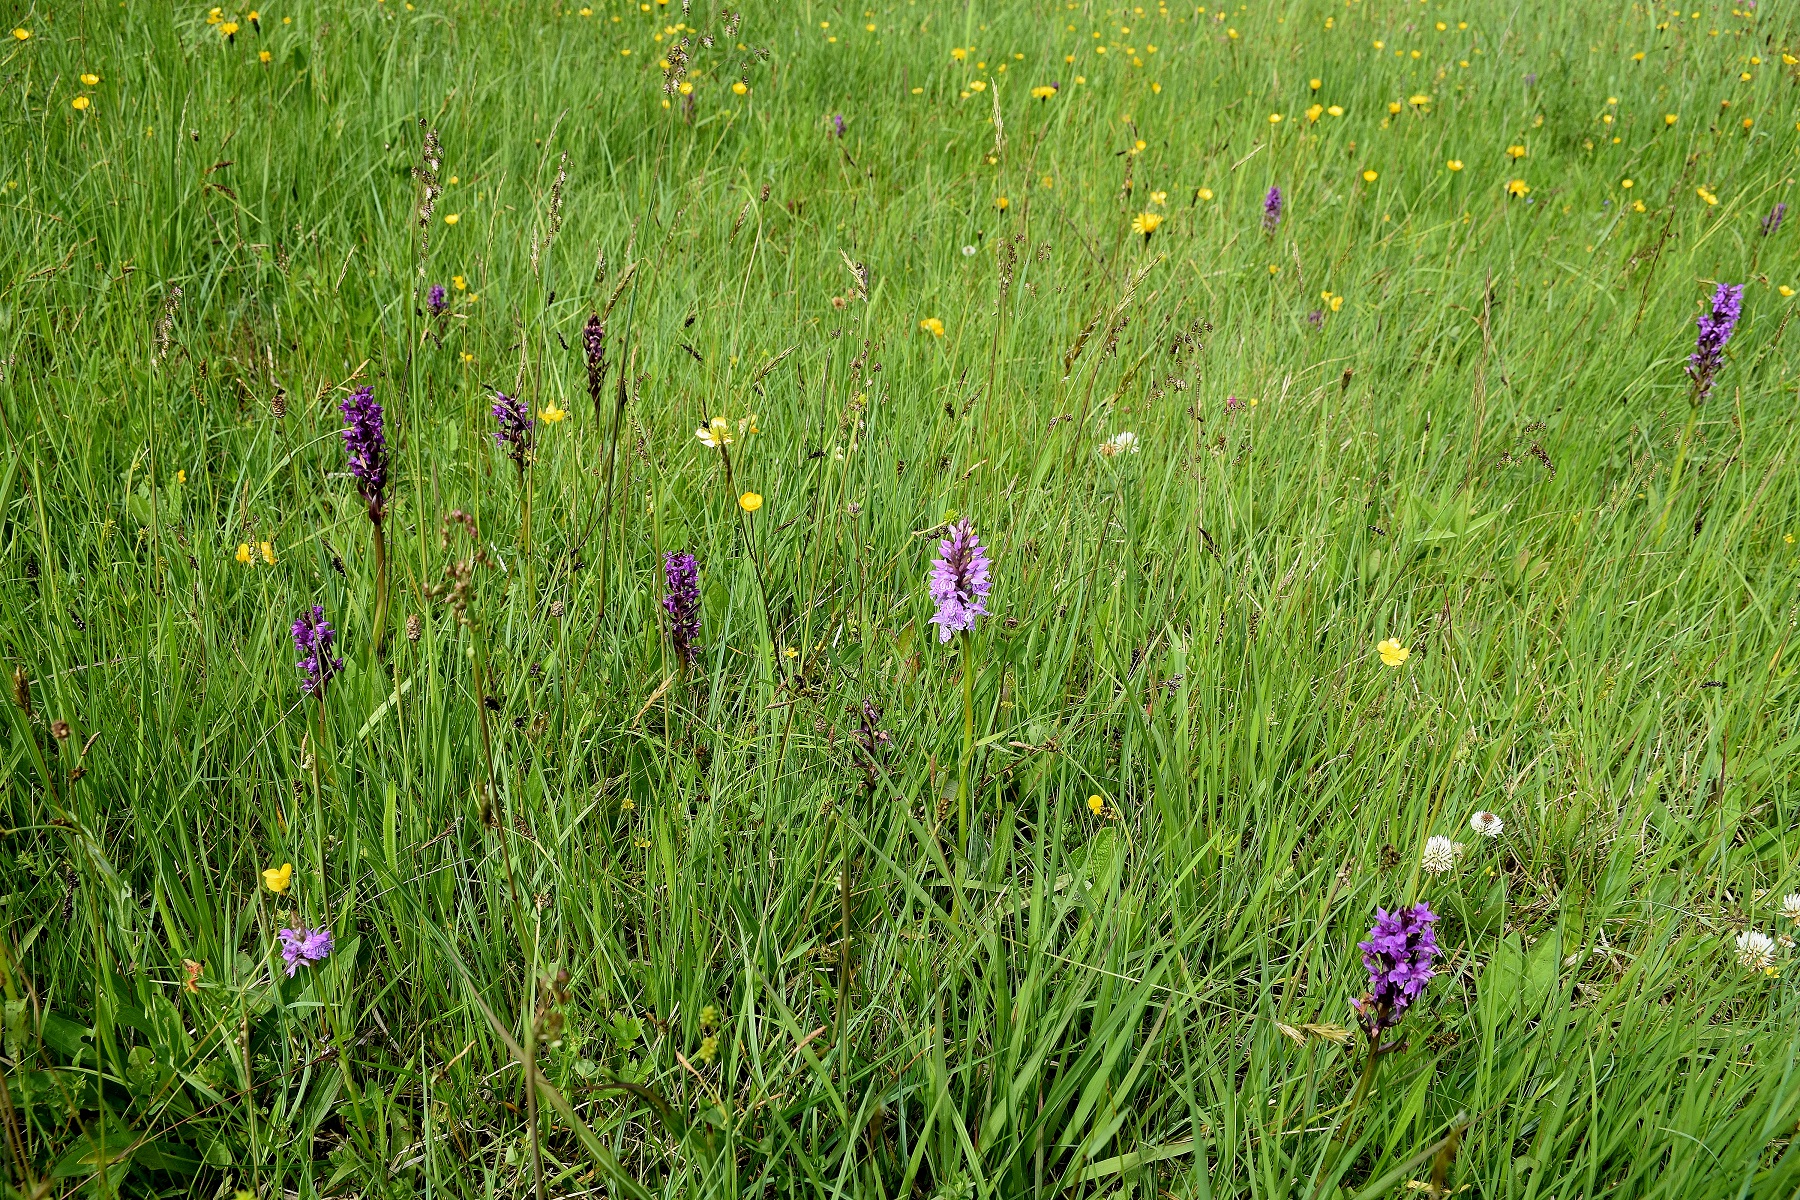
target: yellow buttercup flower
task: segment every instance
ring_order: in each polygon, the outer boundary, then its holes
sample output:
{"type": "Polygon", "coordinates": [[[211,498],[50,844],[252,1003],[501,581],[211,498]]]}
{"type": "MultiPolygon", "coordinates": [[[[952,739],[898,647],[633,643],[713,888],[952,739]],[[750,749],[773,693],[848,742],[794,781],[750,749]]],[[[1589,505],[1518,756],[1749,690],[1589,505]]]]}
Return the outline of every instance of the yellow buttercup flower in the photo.
{"type": "Polygon", "coordinates": [[[30,32],[23,28],[15,28],[12,32],[12,36],[17,40],[22,42],[28,40],[32,36],[30,32]]]}
{"type": "Polygon", "coordinates": [[[1512,145],[1507,148],[1506,153],[1510,158],[1516,160],[1526,156],[1527,152],[1526,147],[1522,145],[1512,145]]]}
{"type": "Polygon", "coordinates": [[[539,414],[540,419],[549,424],[560,423],[567,415],[567,411],[559,407],[552,401],[548,406],[541,410],[539,414]]]}
{"type": "Polygon", "coordinates": [[[701,442],[710,448],[721,448],[733,442],[729,423],[724,417],[713,417],[708,424],[697,428],[696,435],[701,442]]]}
{"type": "Polygon", "coordinates": [[[1785,298],[1790,298],[1796,294],[1795,289],[1787,285],[1780,285],[1777,290],[1780,295],[1785,298]]]}
{"type": "Polygon", "coordinates": [[[747,94],[749,89],[743,81],[740,80],[733,83],[731,90],[735,94],[741,96],[747,94]]]}
{"type": "Polygon", "coordinates": [[[1401,644],[1397,638],[1390,637],[1378,643],[1377,649],[1384,665],[1391,667],[1398,667],[1404,663],[1410,655],[1410,650],[1401,644]]]}
{"type": "Polygon", "coordinates": [[[1132,225],[1133,231],[1141,235],[1147,240],[1158,228],[1164,219],[1163,215],[1149,212],[1140,212],[1133,220],[1132,225]]]}
{"type": "Polygon", "coordinates": [[[98,75],[90,72],[79,75],[80,82],[85,86],[91,87],[97,85],[100,81],[98,75]]]}
{"type": "Polygon", "coordinates": [[[259,62],[266,64],[272,61],[272,54],[267,50],[262,50],[258,52],[259,62]]]}
{"type": "Polygon", "coordinates": [[[1625,189],[1631,189],[1634,185],[1634,180],[1627,178],[1622,180],[1620,186],[1625,189]]]}
{"type": "Polygon", "coordinates": [[[967,86],[971,91],[978,92],[984,91],[987,85],[985,81],[981,80],[975,80],[970,82],[967,86]]]}
{"type": "Polygon", "coordinates": [[[272,892],[279,894],[284,894],[290,889],[294,867],[291,863],[285,863],[279,868],[269,868],[262,871],[262,878],[265,886],[272,892]]]}
{"type": "Polygon", "coordinates": [[[1395,115],[1401,112],[1403,106],[1397,101],[1388,103],[1387,110],[1390,115],[1395,115]]]}
{"type": "Polygon", "coordinates": [[[1719,203],[1718,197],[1706,187],[1702,186],[1696,188],[1696,193],[1708,206],[1713,206],[1719,203]]]}
{"type": "Polygon", "coordinates": [[[1089,797],[1087,801],[1087,805],[1092,813],[1097,816],[1101,814],[1104,810],[1105,805],[1102,797],[1096,794],[1089,797]]]}
{"type": "Polygon", "coordinates": [[[1196,191],[1197,199],[1201,201],[1211,201],[1215,197],[1213,192],[1210,188],[1202,187],[1196,191]]]}
{"type": "Polygon", "coordinates": [[[448,226],[453,226],[457,224],[460,218],[460,213],[452,213],[444,215],[444,224],[448,226]]]}
{"type": "Polygon", "coordinates": [[[945,333],[945,327],[940,319],[933,317],[929,317],[920,320],[920,328],[936,337],[942,338],[945,333]]]}
{"type": "Polygon", "coordinates": [[[1447,169],[1453,172],[1460,172],[1464,167],[1463,161],[1456,159],[1450,159],[1447,163],[1447,169]]]}
{"type": "Polygon", "coordinates": [[[78,95],[71,100],[71,106],[78,111],[85,111],[90,105],[90,101],[88,97],[78,95]]]}
{"type": "Polygon", "coordinates": [[[187,476],[186,475],[185,469],[179,469],[177,473],[177,480],[178,484],[185,484],[187,476]]]}
{"type": "Polygon", "coordinates": [[[1321,88],[1322,84],[1322,80],[1318,78],[1313,78],[1309,80],[1309,89],[1315,92],[1321,88]]]}
{"type": "Polygon", "coordinates": [[[255,560],[249,543],[241,543],[235,555],[237,561],[242,564],[249,565],[253,564],[255,560]]]}
{"type": "Polygon", "coordinates": [[[1670,113],[1665,115],[1664,119],[1666,126],[1672,126],[1676,124],[1679,118],[1677,114],[1670,113]]]}
{"type": "Polygon", "coordinates": [[[1372,183],[1378,179],[1378,172],[1373,169],[1365,169],[1362,173],[1362,177],[1365,182],[1372,183]]]}
{"type": "Polygon", "coordinates": [[[1344,109],[1340,106],[1335,104],[1326,108],[1326,113],[1334,117],[1341,117],[1344,113],[1344,109]]]}
{"type": "Polygon", "coordinates": [[[747,492],[740,496],[739,503],[741,508],[748,513],[753,513],[759,510],[763,505],[763,498],[760,494],[753,492],[747,492]]]}
{"type": "Polygon", "coordinates": [[[272,543],[268,541],[261,541],[259,544],[259,552],[264,562],[269,565],[274,565],[277,561],[272,547],[272,543]]]}
{"type": "Polygon", "coordinates": [[[1167,195],[1166,191],[1152,191],[1149,197],[1150,203],[1157,206],[1161,206],[1166,203],[1167,195]]]}

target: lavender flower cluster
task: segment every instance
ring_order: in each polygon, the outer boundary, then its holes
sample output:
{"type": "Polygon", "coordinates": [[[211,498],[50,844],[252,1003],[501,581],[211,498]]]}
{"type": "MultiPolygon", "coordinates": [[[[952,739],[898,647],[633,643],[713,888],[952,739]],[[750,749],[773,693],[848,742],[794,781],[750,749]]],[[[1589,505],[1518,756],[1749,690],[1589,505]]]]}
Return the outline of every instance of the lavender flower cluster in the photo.
{"type": "Polygon", "coordinates": [[[699,649],[700,604],[697,575],[697,562],[693,554],[665,552],[665,573],[667,592],[663,603],[670,620],[671,636],[678,659],[685,665],[692,662],[699,649]]]}
{"type": "Polygon", "coordinates": [[[978,616],[987,615],[985,600],[992,586],[989,576],[990,562],[986,551],[980,544],[971,522],[965,518],[952,525],[948,537],[940,541],[939,556],[933,563],[928,582],[930,594],[938,609],[930,621],[940,627],[939,642],[948,642],[955,631],[973,630],[978,616]]]}
{"type": "Polygon", "coordinates": [[[1721,283],[1716,290],[1710,309],[1697,320],[1698,330],[1695,349],[1689,360],[1688,374],[1693,383],[1693,403],[1698,404],[1708,397],[1723,362],[1723,351],[1733,332],[1741,313],[1744,286],[1721,283]]]}
{"type": "Polygon", "coordinates": [[[1283,199],[1282,194],[1278,186],[1272,185],[1265,198],[1263,209],[1263,226],[1265,231],[1272,233],[1278,226],[1282,217],[1283,199]]]}
{"type": "Polygon", "coordinates": [[[286,964],[286,976],[293,977],[302,963],[319,963],[329,957],[333,947],[333,937],[327,928],[310,929],[297,927],[278,929],[278,937],[281,942],[281,954],[286,964]]]}
{"type": "Polygon", "coordinates": [[[327,683],[331,677],[343,669],[343,659],[331,657],[331,648],[336,636],[335,630],[324,618],[323,608],[315,604],[309,613],[304,613],[293,623],[291,631],[296,650],[305,656],[296,663],[303,675],[301,686],[302,693],[309,696],[318,693],[327,683]]]}
{"type": "Polygon", "coordinates": [[[530,453],[534,423],[528,406],[518,397],[510,397],[502,392],[496,392],[496,402],[490,410],[498,423],[494,436],[497,444],[503,447],[518,467],[522,470],[530,453]]]}
{"type": "Polygon", "coordinates": [[[379,526],[386,513],[385,488],[388,479],[389,459],[385,440],[383,407],[373,399],[373,387],[364,387],[345,400],[340,407],[345,422],[343,434],[349,460],[349,469],[367,506],[370,520],[379,526]]]}
{"type": "Polygon", "coordinates": [[[1434,926],[1438,918],[1425,902],[1390,912],[1377,908],[1376,921],[1365,941],[1358,944],[1369,976],[1369,993],[1352,1002],[1371,1041],[1378,1039],[1382,1031],[1397,1025],[1409,1005],[1418,997],[1435,973],[1433,963],[1439,952],[1434,926]]]}

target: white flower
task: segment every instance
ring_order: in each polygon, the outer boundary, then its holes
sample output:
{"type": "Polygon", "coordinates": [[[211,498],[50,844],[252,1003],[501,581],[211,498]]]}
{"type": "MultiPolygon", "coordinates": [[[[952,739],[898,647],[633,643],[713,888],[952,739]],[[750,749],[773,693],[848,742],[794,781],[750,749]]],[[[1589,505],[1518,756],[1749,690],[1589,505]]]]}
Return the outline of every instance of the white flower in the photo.
{"type": "Polygon", "coordinates": [[[729,422],[721,417],[714,417],[708,424],[697,429],[696,436],[705,445],[710,448],[719,448],[733,442],[729,422]]]}
{"type": "Polygon", "coordinates": [[[1772,967],[1775,960],[1775,943],[1768,935],[1756,930],[1746,930],[1736,937],[1737,958],[1742,965],[1753,971],[1765,971],[1772,967]]]}
{"type": "Polygon", "coordinates": [[[1099,445],[1098,452],[1102,457],[1111,458],[1119,455],[1140,453],[1141,448],[1140,441],[1136,434],[1130,431],[1123,431],[1099,445]]]}
{"type": "Polygon", "coordinates": [[[1782,916],[1800,925],[1800,893],[1791,893],[1783,897],[1781,906],[1782,916]]]}
{"type": "Polygon", "coordinates": [[[1490,839],[1499,837],[1504,828],[1504,822],[1495,813],[1485,810],[1479,810],[1472,815],[1470,823],[1472,829],[1479,835],[1490,839]]]}
{"type": "Polygon", "coordinates": [[[1442,874],[1453,870],[1466,847],[1442,835],[1434,835],[1427,842],[1422,855],[1421,864],[1423,870],[1434,874],[1442,874]]]}
{"type": "Polygon", "coordinates": [[[976,252],[976,247],[973,245],[963,245],[961,253],[966,257],[972,257],[976,252]]]}

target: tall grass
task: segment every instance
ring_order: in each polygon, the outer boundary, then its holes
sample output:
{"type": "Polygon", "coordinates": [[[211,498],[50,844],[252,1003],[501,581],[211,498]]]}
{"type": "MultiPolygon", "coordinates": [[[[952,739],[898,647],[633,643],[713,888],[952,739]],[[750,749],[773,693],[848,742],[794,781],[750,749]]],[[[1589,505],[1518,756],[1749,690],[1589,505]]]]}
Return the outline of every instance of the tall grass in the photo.
{"type": "Polygon", "coordinates": [[[2,49],[0,640],[10,675],[0,870],[7,1187],[16,1195],[1386,1196],[1459,1189],[1505,1198],[1779,1196],[1800,1189],[1793,949],[1761,973],[1735,961],[1738,932],[1793,933],[1796,563],[1795,226],[1762,227],[1794,187],[1798,31],[1790,11],[1466,3],[1233,6],[748,5],[740,20],[676,4],[313,3],[249,14],[127,3],[24,10],[2,49]],[[1358,1103],[1360,940],[1377,909],[1420,900],[1440,911],[1445,959],[1358,1103]],[[337,404],[366,384],[386,408],[393,454],[384,648],[370,521],[345,468],[337,404]],[[938,641],[923,577],[945,526],[968,516],[995,557],[992,612],[969,637],[938,641]],[[1747,283],[1743,315],[1712,398],[1689,411],[1693,319],[1717,281],[1747,283]],[[702,648],[684,671],[666,634],[664,552],[699,558],[702,648]],[[346,668],[314,700],[301,696],[289,624],[316,603],[338,631],[346,668]],[[528,473],[491,439],[493,393],[522,394],[539,419],[528,473]],[[331,957],[286,976],[275,931],[298,920],[333,932],[331,957]],[[441,139],[443,192],[421,231],[415,175],[427,129],[441,139]],[[591,399],[581,331],[593,312],[607,320],[605,400],[591,399]],[[1430,835],[1468,844],[1451,874],[1419,869],[1430,835]],[[958,829],[967,677],[973,709],[966,836],[958,829]],[[730,466],[693,433],[715,415],[731,422],[730,466]],[[688,35],[691,94],[655,65],[688,35]],[[1478,808],[1505,821],[1493,842],[1468,829],[1478,808]],[[1280,225],[1261,226],[1271,183],[1287,197],[1280,225]],[[430,283],[450,287],[444,318],[420,307],[430,283]],[[1128,429],[1142,453],[1095,453],[1128,429]]]}

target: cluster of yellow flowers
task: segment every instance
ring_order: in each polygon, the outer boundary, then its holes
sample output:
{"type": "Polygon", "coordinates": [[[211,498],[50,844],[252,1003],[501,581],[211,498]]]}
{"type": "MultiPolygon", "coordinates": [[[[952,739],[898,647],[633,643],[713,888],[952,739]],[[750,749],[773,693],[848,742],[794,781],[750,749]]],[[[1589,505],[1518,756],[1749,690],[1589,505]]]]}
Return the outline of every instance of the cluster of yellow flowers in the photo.
{"type": "MultiPolygon", "coordinates": [[[[253,553],[252,548],[249,543],[241,543],[236,552],[236,561],[245,565],[253,565],[257,560],[257,553],[253,553]]],[[[277,560],[270,541],[260,541],[257,550],[263,562],[268,565],[274,565],[277,560]]]]}

